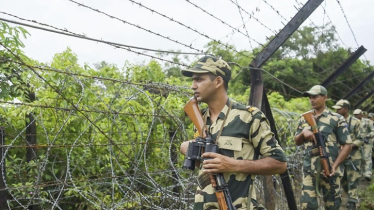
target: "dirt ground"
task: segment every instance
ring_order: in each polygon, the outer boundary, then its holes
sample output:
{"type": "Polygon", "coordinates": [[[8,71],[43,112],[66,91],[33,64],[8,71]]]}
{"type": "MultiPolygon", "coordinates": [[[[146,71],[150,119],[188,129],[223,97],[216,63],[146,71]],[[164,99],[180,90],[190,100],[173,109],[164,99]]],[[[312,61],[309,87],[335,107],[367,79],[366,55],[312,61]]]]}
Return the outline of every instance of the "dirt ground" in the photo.
{"type": "MultiPolygon", "coordinates": [[[[362,178],[360,179],[359,190],[359,195],[365,194],[364,193],[365,191],[368,186],[373,183],[373,179],[372,181],[366,181],[366,180],[362,178]]],[[[342,194],[342,204],[340,210],[347,210],[346,206],[347,204],[347,194],[346,194],[343,189],[342,194]]],[[[357,209],[360,209],[360,205],[366,198],[362,196],[359,197],[360,201],[358,205],[357,204],[357,209]]]]}

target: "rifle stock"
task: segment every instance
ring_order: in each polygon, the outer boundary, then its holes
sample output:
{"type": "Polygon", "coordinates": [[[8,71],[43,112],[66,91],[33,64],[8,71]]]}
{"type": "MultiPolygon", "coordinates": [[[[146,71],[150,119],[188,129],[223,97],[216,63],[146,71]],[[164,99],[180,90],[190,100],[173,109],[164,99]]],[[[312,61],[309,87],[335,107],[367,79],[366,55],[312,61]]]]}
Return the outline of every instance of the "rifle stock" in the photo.
{"type": "Polygon", "coordinates": [[[328,157],[328,155],[326,151],[325,144],[322,134],[319,132],[318,127],[312,112],[307,112],[303,114],[302,115],[307,122],[311,127],[316,139],[319,152],[320,159],[322,168],[327,176],[329,176],[331,172],[331,168],[330,163],[328,157]]]}
{"type": "Polygon", "coordinates": [[[200,137],[205,137],[204,134],[205,127],[204,129],[204,123],[203,118],[197,104],[197,101],[195,97],[192,97],[183,108],[185,112],[189,117],[199,133],[200,137]]]}
{"type": "MultiPolygon", "coordinates": [[[[236,209],[233,205],[231,198],[231,196],[227,188],[227,185],[224,180],[223,174],[220,173],[215,175],[210,174],[209,177],[211,183],[213,188],[215,188],[215,193],[219,207],[220,210],[234,210],[236,209]],[[217,184],[217,179],[219,180],[217,184]]],[[[204,121],[200,111],[197,104],[197,99],[193,96],[187,103],[184,107],[184,111],[189,117],[199,133],[200,137],[204,138],[207,137],[206,129],[204,126],[204,121]]]]}

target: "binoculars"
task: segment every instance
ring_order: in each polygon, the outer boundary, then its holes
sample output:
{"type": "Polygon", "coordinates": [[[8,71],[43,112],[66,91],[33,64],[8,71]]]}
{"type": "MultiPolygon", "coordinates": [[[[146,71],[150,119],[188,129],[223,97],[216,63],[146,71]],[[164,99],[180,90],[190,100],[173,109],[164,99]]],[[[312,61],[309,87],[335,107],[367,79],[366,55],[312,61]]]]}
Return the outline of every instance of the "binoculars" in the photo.
{"type": "MultiPolygon", "coordinates": [[[[218,145],[214,143],[216,142],[209,136],[207,138],[197,137],[195,142],[190,142],[188,148],[183,165],[182,169],[194,170],[195,168],[195,163],[196,159],[198,161],[202,160],[202,159],[201,155],[205,152],[211,152],[218,153],[219,149],[218,145]]],[[[209,158],[204,158],[207,159],[211,159],[209,158]]]]}

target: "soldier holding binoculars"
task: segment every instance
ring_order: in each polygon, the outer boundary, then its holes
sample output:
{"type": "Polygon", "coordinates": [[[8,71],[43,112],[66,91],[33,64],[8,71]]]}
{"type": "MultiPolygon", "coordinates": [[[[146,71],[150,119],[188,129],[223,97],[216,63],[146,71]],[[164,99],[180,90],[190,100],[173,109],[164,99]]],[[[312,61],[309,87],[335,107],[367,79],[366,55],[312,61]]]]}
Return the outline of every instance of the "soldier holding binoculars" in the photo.
{"type": "MultiPolygon", "coordinates": [[[[285,155],[270,129],[268,121],[263,113],[257,108],[239,104],[228,98],[227,91],[228,87],[228,83],[231,77],[231,68],[224,60],[211,56],[205,56],[198,60],[194,67],[190,69],[182,70],[182,74],[188,77],[192,77],[193,82],[191,87],[198,102],[203,102],[207,104],[208,108],[202,112],[207,133],[211,140],[198,141],[197,144],[189,144],[192,140],[183,142],[180,149],[183,154],[186,154],[189,149],[189,145],[198,149],[200,145],[211,142],[218,146],[213,152],[204,152],[200,158],[204,160],[200,166],[199,174],[206,173],[211,174],[222,173],[230,192],[233,203],[236,209],[255,209],[251,196],[253,188],[252,185],[256,175],[266,175],[283,173],[287,167],[285,155]]],[[[213,186],[209,185],[202,189],[198,188],[195,197],[194,210],[219,209],[213,186]]],[[[185,167],[194,168],[194,165],[185,167]]]]}

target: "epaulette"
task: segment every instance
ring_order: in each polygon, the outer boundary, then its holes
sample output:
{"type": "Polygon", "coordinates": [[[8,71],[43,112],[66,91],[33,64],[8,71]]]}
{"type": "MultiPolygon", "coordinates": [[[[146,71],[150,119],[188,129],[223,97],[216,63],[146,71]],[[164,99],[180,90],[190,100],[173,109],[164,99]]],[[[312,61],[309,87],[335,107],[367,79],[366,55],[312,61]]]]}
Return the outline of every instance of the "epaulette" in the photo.
{"type": "Polygon", "coordinates": [[[258,110],[258,108],[254,106],[246,106],[246,109],[250,112],[254,112],[252,111],[258,110]]]}
{"type": "Polygon", "coordinates": [[[235,103],[232,108],[234,109],[245,110],[251,112],[256,111],[254,110],[258,110],[258,108],[254,106],[239,104],[241,103],[235,103]]]}

